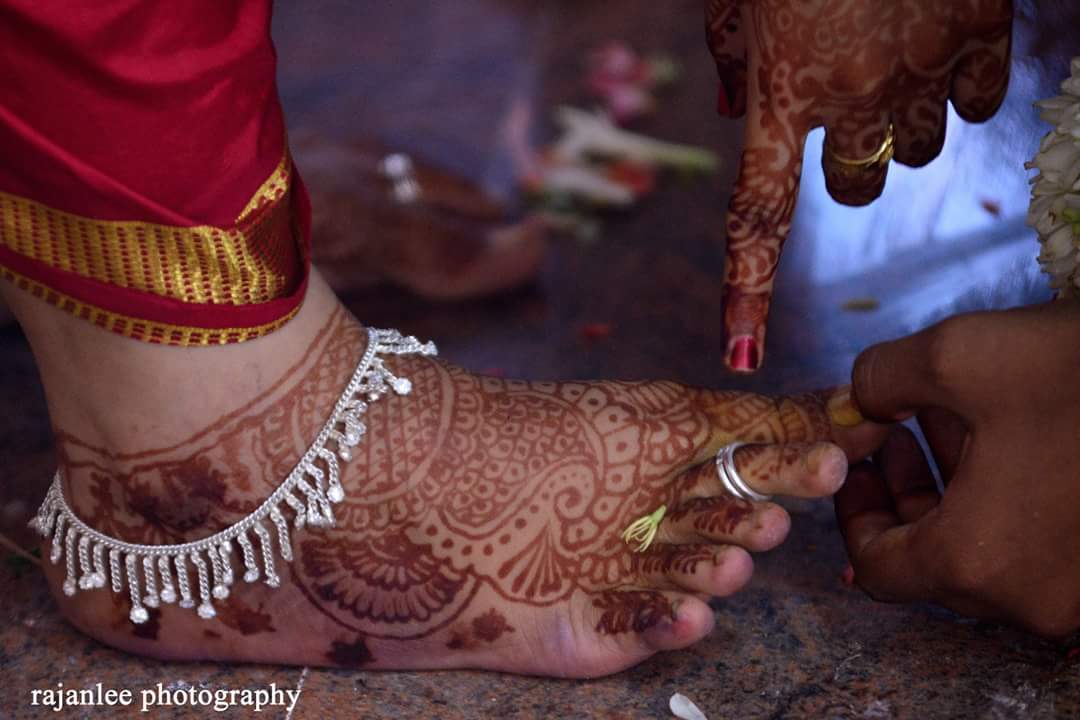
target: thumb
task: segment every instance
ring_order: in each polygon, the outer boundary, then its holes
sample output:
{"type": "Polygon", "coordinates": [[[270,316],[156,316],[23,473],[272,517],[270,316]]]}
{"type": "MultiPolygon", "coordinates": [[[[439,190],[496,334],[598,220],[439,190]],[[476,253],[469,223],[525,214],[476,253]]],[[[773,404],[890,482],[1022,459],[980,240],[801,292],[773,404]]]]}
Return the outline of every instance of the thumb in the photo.
{"type": "Polygon", "coordinates": [[[969,407],[971,394],[964,392],[965,376],[972,372],[971,363],[972,344],[964,341],[966,319],[957,317],[903,338],[870,347],[857,357],[852,374],[852,390],[856,406],[865,416],[882,421],[902,421],[927,408],[943,408],[954,412],[963,418],[970,419],[974,409],[969,407]]]}

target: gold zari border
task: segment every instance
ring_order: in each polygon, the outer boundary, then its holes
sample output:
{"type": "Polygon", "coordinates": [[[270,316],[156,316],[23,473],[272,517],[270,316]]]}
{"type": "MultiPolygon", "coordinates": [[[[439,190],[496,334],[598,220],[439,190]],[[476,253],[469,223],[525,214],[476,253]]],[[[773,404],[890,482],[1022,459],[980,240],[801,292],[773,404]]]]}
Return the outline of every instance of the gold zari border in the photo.
{"type": "Polygon", "coordinates": [[[293,237],[288,198],[292,177],[291,160],[286,152],[277,167],[258,189],[230,229],[211,226],[178,227],[138,221],[103,221],[65,212],[26,198],[0,192],[0,243],[12,251],[58,269],[123,288],[142,291],[188,303],[240,305],[260,304],[284,295],[295,280],[287,271],[295,265],[296,242],[293,237]]]}
{"type": "Polygon", "coordinates": [[[129,338],[145,342],[184,346],[200,346],[221,345],[246,341],[269,334],[290,321],[300,309],[299,305],[280,318],[262,325],[243,328],[204,328],[171,324],[135,318],[109,311],[71,297],[0,265],[0,277],[12,282],[19,288],[60,309],[70,313],[97,326],[129,338]]]}

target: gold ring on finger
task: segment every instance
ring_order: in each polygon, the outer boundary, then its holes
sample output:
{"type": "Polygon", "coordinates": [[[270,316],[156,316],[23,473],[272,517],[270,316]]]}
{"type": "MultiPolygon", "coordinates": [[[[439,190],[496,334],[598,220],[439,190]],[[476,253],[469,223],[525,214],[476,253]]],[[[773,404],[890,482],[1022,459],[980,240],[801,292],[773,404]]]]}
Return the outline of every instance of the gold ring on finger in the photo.
{"type": "Polygon", "coordinates": [[[875,170],[887,165],[893,159],[895,152],[895,131],[894,126],[891,122],[888,126],[886,136],[879,148],[872,154],[864,158],[855,159],[842,156],[834,150],[831,143],[827,143],[825,149],[831,160],[838,164],[843,172],[852,175],[866,171],[875,170]]]}

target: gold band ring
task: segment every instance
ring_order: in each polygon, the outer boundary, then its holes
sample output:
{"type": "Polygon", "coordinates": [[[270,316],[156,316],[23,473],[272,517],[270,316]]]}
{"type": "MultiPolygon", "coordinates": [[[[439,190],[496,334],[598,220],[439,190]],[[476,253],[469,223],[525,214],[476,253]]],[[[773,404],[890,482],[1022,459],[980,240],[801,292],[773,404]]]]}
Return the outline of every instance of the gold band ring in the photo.
{"type": "Polygon", "coordinates": [[[888,127],[886,136],[880,147],[872,154],[864,158],[857,159],[845,157],[835,152],[831,147],[832,143],[827,143],[825,149],[831,160],[837,163],[846,174],[855,174],[862,171],[875,170],[886,165],[893,159],[895,152],[895,128],[891,122],[888,127]]]}

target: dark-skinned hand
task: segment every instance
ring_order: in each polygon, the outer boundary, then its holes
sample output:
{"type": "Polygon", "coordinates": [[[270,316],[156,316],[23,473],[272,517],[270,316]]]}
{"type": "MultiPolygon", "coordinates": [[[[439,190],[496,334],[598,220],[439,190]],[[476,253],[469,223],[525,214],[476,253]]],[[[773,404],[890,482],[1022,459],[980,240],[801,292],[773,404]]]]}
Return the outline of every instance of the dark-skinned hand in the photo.
{"type": "Polygon", "coordinates": [[[866,417],[891,422],[916,416],[946,484],[943,496],[938,493],[928,462],[910,430],[898,426],[871,463],[856,465],[834,503],[858,585],[876,599],[893,602],[929,600],[969,616],[1011,622],[1047,637],[1062,638],[1080,626],[1080,302],[1060,301],[1016,310],[956,316],[915,335],[870,348],[857,359],[853,375],[855,401],[866,417]]]}

